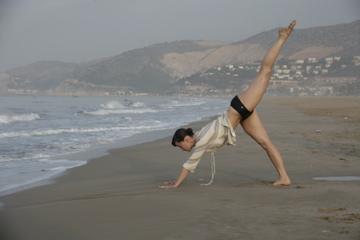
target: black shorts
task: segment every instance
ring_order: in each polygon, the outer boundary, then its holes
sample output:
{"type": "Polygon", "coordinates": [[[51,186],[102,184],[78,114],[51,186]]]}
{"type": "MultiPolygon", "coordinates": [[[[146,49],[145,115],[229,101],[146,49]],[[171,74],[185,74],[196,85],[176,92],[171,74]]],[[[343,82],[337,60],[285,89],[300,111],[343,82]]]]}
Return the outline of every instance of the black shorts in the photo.
{"type": "Polygon", "coordinates": [[[249,111],[243,104],[240,100],[238,96],[236,95],[232,100],[230,106],[232,107],[241,115],[242,119],[241,121],[243,121],[250,116],[253,112],[254,111],[249,111]]]}

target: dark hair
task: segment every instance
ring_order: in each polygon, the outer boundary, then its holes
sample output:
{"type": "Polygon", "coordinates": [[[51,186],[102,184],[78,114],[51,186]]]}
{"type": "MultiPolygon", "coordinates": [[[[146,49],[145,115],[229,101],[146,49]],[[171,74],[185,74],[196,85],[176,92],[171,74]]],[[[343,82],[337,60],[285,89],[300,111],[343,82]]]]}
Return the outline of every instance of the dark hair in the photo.
{"type": "Polygon", "coordinates": [[[186,128],[188,129],[182,128],[176,130],[172,139],[172,145],[175,146],[176,146],[175,142],[179,142],[183,141],[186,136],[188,136],[192,137],[194,134],[192,128],[186,128]]]}

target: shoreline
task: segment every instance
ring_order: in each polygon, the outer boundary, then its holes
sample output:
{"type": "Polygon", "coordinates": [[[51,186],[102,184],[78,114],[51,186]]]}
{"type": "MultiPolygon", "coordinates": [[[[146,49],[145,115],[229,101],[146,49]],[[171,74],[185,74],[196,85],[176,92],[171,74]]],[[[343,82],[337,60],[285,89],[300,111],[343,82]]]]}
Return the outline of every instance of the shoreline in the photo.
{"type": "MultiPolygon", "coordinates": [[[[217,172],[214,184],[208,187],[199,186],[209,178],[208,158],[204,156],[195,173],[190,175],[180,188],[175,190],[164,190],[157,187],[163,181],[176,178],[181,167],[181,163],[189,155],[170,146],[169,135],[156,140],[122,148],[116,148],[109,150],[107,155],[93,159],[83,166],[71,169],[52,184],[37,187],[2,197],[0,199],[5,205],[0,211],[0,231],[4,235],[2,239],[116,239],[120,237],[126,239],[268,239],[273,240],[281,238],[286,239],[357,239],[360,235],[360,216],[358,182],[316,181],[312,177],[337,176],[356,176],[360,173],[359,140],[348,129],[359,133],[357,122],[332,117],[343,104],[333,98],[332,107],[322,100],[316,102],[331,115],[316,116],[303,113],[295,106],[302,102],[308,110],[308,100],[299,98],[271,98],[267,97],[258,109],[269,135],[281,152],[293,183],[290,187],[276,188],[270,183],[277,178],[274,169],[261,148],[243,132],[241,128],[237,128],[237,147],[225,147],[217,152],[217,172]]],[[[189,123],[195,130],[201,127],[205,121],[189,123]]],[[[356,105],[346,111],[359,115],[356,105]]]]}
{"type": "MultiPolygon", "coordinates": [[[[68,154],[59,155],[54,159],[64,159],[72,161],[78,161],[83,163],[76,166],[65,168],[58,172],[50,173],[47,175],[42,177],[23,184],[17,184],[17,186],[0,192],[0,198],[20,192],[41,186],[47,185],[56,184],[57,179],[67,174],[67,172],[73,169],[85,166],[91,161],[95,160],[100,159],[105,156],[111,154],[112,150],[120,149],[135,146],[144,143],[151,142],[165,138],[172,134],[177,128],[178,127],[174,128],[149,131],[135,134],[129,137],[111,143],[98,146],[94,146],[84,151],[68,154]]],[[[211,117],[204,117],[198,121],[187,123],[190,124],[195,124],[206,121],[214,117],[214,116],[211,117]]],[[[0,200],[0,209],[4,207],[0,200]]]]}
{"type": "MultiPolygon", "coordinates": [[[[169,137],[177,128],[184,126],[191,125],[199,128],[203,125],[216,117],[218,115],[203,117],[201,120],[190,122],[184,125],[168,129],[157,130],[139,133],[112,143],[98,146],[94,146],[82,152],[61,155],[56,158],[59,158],[74,161],[86,161],[78,166],[71,167],[44,178],[20,186],[0,193],[0,210],[2,207],[1,198],[27,190],[46,185],[56,184],[57,180],[65,175],[74,169],[86,166],[90,161],[99,160],[109,155],[114,151],[139,145],[164,140],[169,137]]],[[[348,96],[338,96],[334,97],[330,96],[322,97],[307,96],[303,97],[293,96],[264,96],[272,104],[278,104],[284,106],[293,106],[299,112],[308,116],[323,117],[335,120],[336,121],[342,120],[343,116],[352,116],[352,119],[345,118],[346,121],[351,121],[360,122],[360,114],[350,111],[344,113],[338,112],[339,106],[335,107],[335,111],[330,111],[331,107],[326,111],[315,111],[318,106],[314,105],[307,105],[314,100],[319,100],[323,102],[333,98],[340,100],[342,106],[344,105],[344,101],[349,99],[358,101],[351,102],[352,107],[359,106],[360,108],[360,97],[348,96]],[[301,104],[297,103],[297,98],[306,101],[301,104]],[[282,101],[282,99],[287,99],[287,101],[282,101]]]]}

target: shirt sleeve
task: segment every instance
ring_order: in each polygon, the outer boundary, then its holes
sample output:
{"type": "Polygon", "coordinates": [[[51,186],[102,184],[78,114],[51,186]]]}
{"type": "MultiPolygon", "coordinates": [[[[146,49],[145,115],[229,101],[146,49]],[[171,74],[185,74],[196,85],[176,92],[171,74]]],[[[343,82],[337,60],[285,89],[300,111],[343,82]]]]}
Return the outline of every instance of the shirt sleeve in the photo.
{"type": "Polygon", "coordinates": [[[190,171],[190,172],[194,173],[195,170],[205,152],[205,149],[197,149],[197,150],[193,152],[193,153],[189,158],[183,165],[183,169],[184,168],[190,171]]]}

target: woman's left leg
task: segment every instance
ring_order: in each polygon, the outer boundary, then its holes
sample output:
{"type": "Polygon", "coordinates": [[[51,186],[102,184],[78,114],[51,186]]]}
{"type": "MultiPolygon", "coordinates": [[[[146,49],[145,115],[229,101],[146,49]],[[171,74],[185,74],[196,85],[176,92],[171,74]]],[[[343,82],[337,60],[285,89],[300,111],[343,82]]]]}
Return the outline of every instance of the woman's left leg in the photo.
{"type": "Polygon", "coordinates": [[[280,153],[271,141],[261,121],[259,116],[255,109],[253,114],[249,116],[246,120],[242,121],[241,124],[245,132],[255,140],[266,152],[276,170],[279,175],[279,179],[273,183],[274,186],[283,185],[290,185],[291,182],[284,165],[282,157],[280,153]]]}

